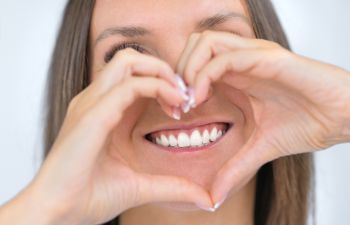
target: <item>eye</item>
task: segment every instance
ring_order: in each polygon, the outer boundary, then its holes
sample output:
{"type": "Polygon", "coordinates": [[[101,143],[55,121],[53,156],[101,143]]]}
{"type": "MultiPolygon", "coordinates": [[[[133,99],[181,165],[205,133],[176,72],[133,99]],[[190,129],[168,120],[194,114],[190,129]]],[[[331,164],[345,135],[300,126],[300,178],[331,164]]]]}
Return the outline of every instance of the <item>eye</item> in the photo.
{"type": "Polygon", "coordinates": [[[229,31],[233,34],[239,36],[243,36],[240,32],[234,31],[229,31]]]}
{"type": "Polygon", "coordinates": [[[105,54],[104,59],[105,63],[108,63],[118,51],[129,47],[133,48],[141,53],[142,53],[146,50],[139,45],[139,44],[132,42],[125,42],[114,46],[105,54]]]}

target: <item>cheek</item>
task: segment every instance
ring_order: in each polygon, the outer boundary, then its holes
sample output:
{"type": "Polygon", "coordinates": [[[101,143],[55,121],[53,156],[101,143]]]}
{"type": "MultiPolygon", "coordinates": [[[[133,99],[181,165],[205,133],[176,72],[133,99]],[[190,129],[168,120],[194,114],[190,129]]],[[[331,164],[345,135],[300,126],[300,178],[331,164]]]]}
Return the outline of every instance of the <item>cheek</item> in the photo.
{"type": "Polygon", "coordinates": [[[241,121],[241,127],[242,137],[244,140],[248,140],[252,133],[255,127],[255,122],[253,110],[251,104],[251,103],[248,97],[245,93],[226,84],[222,84],[220,87],[220,93],[222,97],[223,101],[223,105],[224,103],[230,107],[234,107],[240,116],[241,118],[240,123],[241,121]]]}

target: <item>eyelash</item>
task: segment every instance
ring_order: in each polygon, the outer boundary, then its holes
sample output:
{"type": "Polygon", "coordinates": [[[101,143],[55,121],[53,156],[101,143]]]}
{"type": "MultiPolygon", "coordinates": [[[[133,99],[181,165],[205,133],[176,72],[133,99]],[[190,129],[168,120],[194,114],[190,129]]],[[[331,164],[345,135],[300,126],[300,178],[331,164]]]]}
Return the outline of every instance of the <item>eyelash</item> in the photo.
{"type": "Polygon", "coordinates": [[[123,43],[116,45],[113,47],[105,54],[104,59],[105,63],[108,63],[113,57],[117,52],[121,50],[129,47],[133,48],[141,53],[142,53],[146,50],[143,48],[138,44],[134,42],[123,42],[123,43]]]}
{"type": "MultiPolygon", "coordinates": [[[[105,54],[104,59],[105,63],[108,63],[113,57],[117,52],[121,50],[129,47],[133,48],[141,53],[142,53],[146,50],[143,48],[138,44],[134,42],[123,42],[120,44],[116,45],[110,50],[105,54]]],[[[240,33],[233,31],[230,32],[232,33],[241,36],[243,36],[240,33]]]]}

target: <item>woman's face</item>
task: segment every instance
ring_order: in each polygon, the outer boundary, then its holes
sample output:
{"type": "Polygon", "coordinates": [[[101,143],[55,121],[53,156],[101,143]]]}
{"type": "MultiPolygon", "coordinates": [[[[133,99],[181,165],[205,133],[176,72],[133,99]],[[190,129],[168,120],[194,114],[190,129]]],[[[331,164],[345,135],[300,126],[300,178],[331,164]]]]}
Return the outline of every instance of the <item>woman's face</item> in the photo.
{"type": "MultiPolygon", "coordinates": [[[[109,149],[111,155],[119,154],[129,163],[130,167],[142,172],[157,174],[176,175],[188,178],[209,190],[211,184],[217,172],[229,158],[233,156],[242,147],[249,137],[254,126],[252,118],[251,108],[247,99],[240,91],[235,90],[223,83],[218,82],[213,84],[207,101],[192,110],[187,114],[183,114],[181,120],[177,121],[167,116],[161,109],[160,105],[153,99],[139,99],[129,108],[119,126],[115,128],[112,134],[109,149]],[[209,144],[201,147],[190,145],[206,144],[209,137],[209,144]],[[220,138],[218,133],[224,133],[220,138]],[[169,144],[168,148],[162,145],[169,144]]],[[[231,32],[247,37],[255,37],[249,22],[248,15],[244,3],[239,0],[169,0],[165,1],[151,0],[120,0],[116,1],[108,0],[98,0],[95,6],[91,28],[91,72],[92,83],[106,64],[105,59],[111,58],[105,55],[115,46],[124,41],[137,43],[143,49],[142,54],[150,54],[167,62],[175,71],[182,52],[191,33],[212,30],[231,32]],[[117,27],[130,27],[142,27],[150,31],[146,34],[130,37],[123,36],[117,32],[117,27]],[[199,27],[198,22],[215,15],[233,13],[227,20],[211,20],[199,27]]]]}

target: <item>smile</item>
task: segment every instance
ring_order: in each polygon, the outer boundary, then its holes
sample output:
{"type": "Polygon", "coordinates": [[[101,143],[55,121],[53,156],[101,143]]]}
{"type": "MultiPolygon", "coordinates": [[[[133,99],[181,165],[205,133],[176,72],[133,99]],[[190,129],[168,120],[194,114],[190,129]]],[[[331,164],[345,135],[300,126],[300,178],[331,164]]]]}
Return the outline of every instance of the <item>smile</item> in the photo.
{"type": "Polygon", "coordinates": [[[208,147],[220,141],[221,139],[227,132],[232,126],[233,124],[221,122],[212,123],[199,126],[180,129],[173,129],[161,130],[147,134],[145,137],[146,139],[159,147],[169,151],[194,151],[203,150],[208,147]]]}

